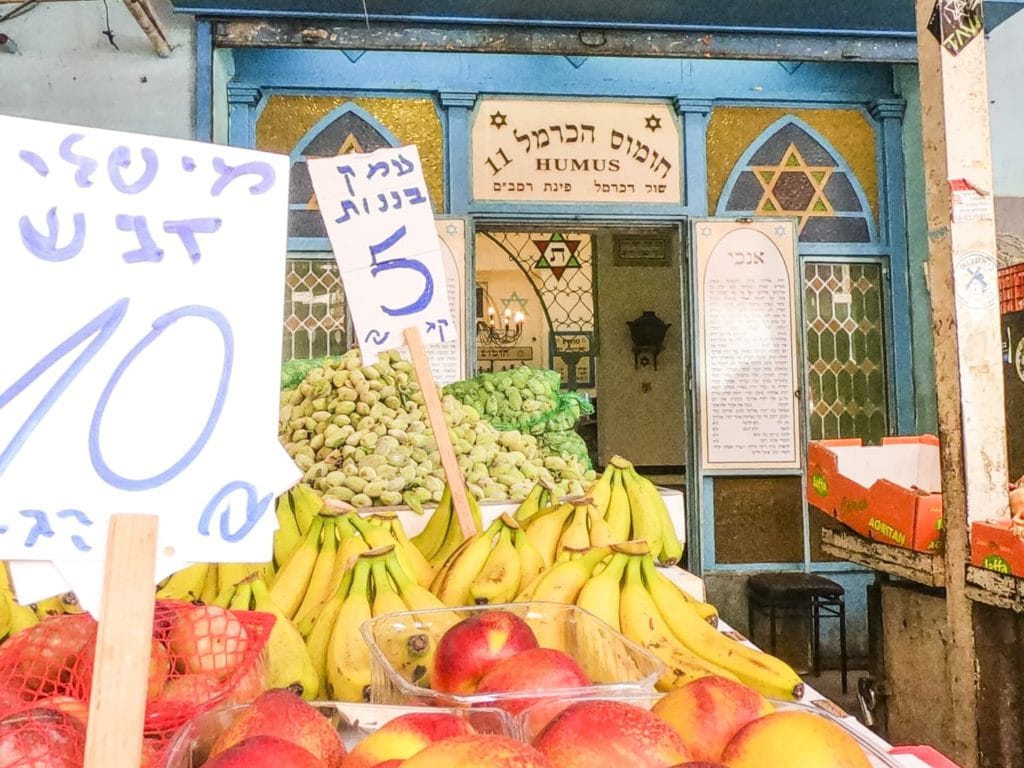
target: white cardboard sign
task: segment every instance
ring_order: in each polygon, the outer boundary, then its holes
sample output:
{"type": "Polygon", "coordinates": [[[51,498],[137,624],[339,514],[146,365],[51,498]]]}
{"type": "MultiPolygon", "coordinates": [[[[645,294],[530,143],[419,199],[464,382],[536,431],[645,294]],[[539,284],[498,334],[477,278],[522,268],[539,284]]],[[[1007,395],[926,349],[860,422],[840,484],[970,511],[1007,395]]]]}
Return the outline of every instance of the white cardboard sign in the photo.
{"type": "Polygon", "coordinates": [[[415,146],[380,149],[368,154],[354,153],[308,161],[308,169],[341,276],[347,302],[364,359],[372,361],[382,351],[401,347],[404,343],[403,330],[418,326],[426,345],[453,341],[458,335],[451,313],[440,246],[418,152],[415,146]]]}
{"type": "MultiPolygon", "coordinates": [[[[274,496],[296,482],[299,472],[278,442],[280,305],[286,248],[288,158],[235,148],[26,120],[0,116],[0,248],[0,361],[0,560],[53,561],[86,603],[99,592],[109,516],[118,512],[141,512],[160,516],[158,575],[181,561],[257,561],[269,559],[275,527],[274,496]]],[[[22,600],[51,595],[59,580],[50,566],[14,564],[12,568],[22,600]]]]}

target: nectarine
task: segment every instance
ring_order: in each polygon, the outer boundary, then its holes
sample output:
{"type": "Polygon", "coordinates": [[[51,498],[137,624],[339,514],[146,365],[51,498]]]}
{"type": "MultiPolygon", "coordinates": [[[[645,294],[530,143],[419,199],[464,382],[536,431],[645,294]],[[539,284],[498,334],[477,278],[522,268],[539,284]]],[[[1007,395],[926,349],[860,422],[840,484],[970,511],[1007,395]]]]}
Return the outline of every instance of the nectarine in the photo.
{"type": "Polygon", "coordinates": [[[505,736],[480,734],[453,738],[434,743],[402,763],[400,768],[477,768],[554,768],[548,759],[530,746],[505,736]]]}
{"type": "MultiPolygon", "coordinates": [[[[592,684],[578,663],[569,655],[559,650],[546,648],[532,648],[498,662],[481,678],[476,690],[476,694],[488,694],[526,691],[535,692],[585,687],[592,684]]],[[[495,705],[513,714],[517,714],[540,699],[536,695],[528,698],[508,698],[496,701],[495,705]]]]}
{"type": "Polygon", "coordinates": [[[204,768],[280,768],[284,766],[291,768],[325,768],[325,764],[310,752],[288,740],[272,736],[261,735],[245,739],[213,757],[203,764],[204,768]]]}
{"type": "Polygon", "coordinates": [[[477,612],[449,628],[438,640],[431,679],[432,688],[440,692],[466,695],[474,693],[482,676],[496,663],[525,650],[538,647],[537,639],[529,625],[519,615],[503,610],[489,610],[477,612]]]}
{"type": "Polygon", "coordinates": [[[654,705],[652,711],[671,726],[679,734],[695,761],[719,761],[726,745],[736,733],[749,722],[773,711],[774,707],[758,692],[740,682],[717,676],[709,676],[694,680],[669,692],[654,705]]]}
{"type": "Polygon", "coordinates": [[[388,760],[403,760],[411,757],[432,743],[457,736],[471,735],[476,732],[465,719],[455,714],[443,712],[433,713],[412,712],[395,718],[357,743],[344,762],[344,768],[373,768],[388,760]]]}
{"type": "Polygon", "coordinates": [[[871,768],[870,761],[855,739],[840,726],[824,717],[809,712],[790,710],[775,712],[753,721],[740,730],[726,746],[721,759],[730,768],[820,768],[825,765],[831,768],[871,768]]]}

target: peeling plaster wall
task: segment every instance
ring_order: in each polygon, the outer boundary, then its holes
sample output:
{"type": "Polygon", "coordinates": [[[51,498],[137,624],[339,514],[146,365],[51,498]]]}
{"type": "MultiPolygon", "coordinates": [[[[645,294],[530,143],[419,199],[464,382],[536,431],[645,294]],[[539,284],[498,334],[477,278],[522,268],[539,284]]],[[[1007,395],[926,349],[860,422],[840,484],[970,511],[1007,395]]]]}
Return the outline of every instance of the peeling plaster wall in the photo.
{"type": "MultiPolygon", "coordinates": [[[[104,2],[84,1],[45,3],[10,21],[0,23],[0,30],[18,44],[18,54],[0,53],[0,114],[190,139],[193,134],[193,99],[195,75],[194,20],[191,16],[173,15],[167,0],[152,0],[174,50],[168,59],[159,58],[141,28],[120,0],[108,0],[110,25],[120,50],[115,50],[102,33],[106,26],[104,2]]],[[[0,15],[14,9],[12,5],[0,5],[0,15]]]]}

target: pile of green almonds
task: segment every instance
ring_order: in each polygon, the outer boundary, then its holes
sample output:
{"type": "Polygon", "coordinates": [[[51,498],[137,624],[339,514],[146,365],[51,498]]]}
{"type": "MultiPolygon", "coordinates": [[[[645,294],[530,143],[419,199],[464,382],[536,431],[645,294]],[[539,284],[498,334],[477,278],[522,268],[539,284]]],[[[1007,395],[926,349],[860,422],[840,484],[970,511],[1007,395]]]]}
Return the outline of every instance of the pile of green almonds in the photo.
{"type": "MultiPolygon", "coordinates": [[[[357,349],[339,358],[329,359],[309,371],[295,389],[282,391],[278,438],[304,474],[303,479],[326,496],[338,497],[358,507],[406,505],[416,508],[439,501],[446,481],[413,367],[396,352],[381,355],[377,362],[364,366],[357,349]]],[[[575,457],[545,453],[534,436],[516,431],[498,432],[474,407],[463,405],[451,395],[443,395],[442,404],[456,456],[470,492],[481,500],[523,499],[537,480],[544,478],[562,495],[580,495],[596,476],[575,457]]]]}

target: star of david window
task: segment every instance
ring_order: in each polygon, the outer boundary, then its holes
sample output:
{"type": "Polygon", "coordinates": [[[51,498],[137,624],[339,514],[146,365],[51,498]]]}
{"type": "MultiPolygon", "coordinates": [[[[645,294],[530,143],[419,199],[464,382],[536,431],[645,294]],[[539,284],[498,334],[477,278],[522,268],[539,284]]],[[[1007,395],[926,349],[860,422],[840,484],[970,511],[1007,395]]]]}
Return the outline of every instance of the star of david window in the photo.
{"type": "Polygon", "coordinates": [[[855,177],[825,144],[796,122],[789,122],[776,130],[746,154],[733,174],[730,187],[726,191],[724,213],[735,215],[794,217],[798,220],[799,240],[805,243],[866,243],[872,241],[874,229],[870,209],[855,177]]]}

